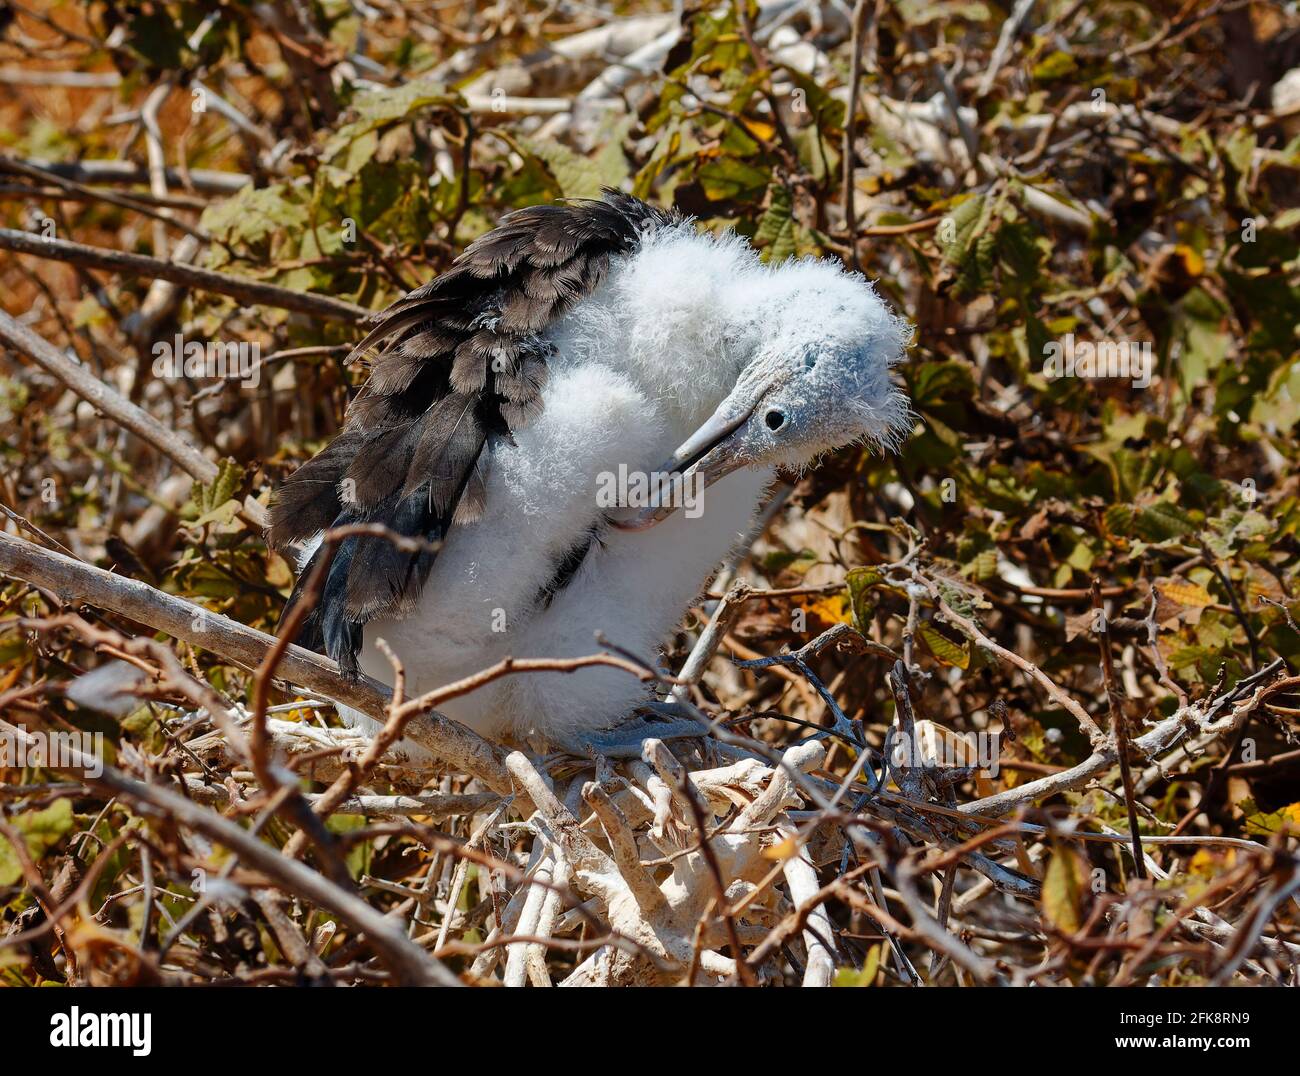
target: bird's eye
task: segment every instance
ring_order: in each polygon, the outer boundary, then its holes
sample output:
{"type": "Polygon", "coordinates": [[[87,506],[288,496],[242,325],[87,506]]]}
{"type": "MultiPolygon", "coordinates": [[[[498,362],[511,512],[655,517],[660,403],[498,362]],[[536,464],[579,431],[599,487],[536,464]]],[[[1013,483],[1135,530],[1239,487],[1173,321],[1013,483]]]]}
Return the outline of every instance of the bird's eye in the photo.
{"type": "Polygon", "coordinates": [[[770,430],[776,431],[782,428],[786,420],[785,414],[781,411],[773,409],[767,412],[765,416],[765,423],[770,430]]]}

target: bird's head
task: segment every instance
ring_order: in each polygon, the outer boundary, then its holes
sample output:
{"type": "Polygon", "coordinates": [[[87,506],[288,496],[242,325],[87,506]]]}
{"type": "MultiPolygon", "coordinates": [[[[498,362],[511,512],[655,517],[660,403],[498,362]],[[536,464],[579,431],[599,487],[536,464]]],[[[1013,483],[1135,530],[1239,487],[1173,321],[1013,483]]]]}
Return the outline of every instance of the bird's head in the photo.
{"type": "MultiPolygon", "coordinates": [[[[733,386],[713,413],[659,469],[706,488],[740,467],[754,465],[803,469],[824,453],[859,441],[881,449],[894,448],[906,432],[911,414],[906,396],[891,382],[890,370],[902,357],[911,334],[907,322],[891,313],[865,278],[829,262],[808,260],[786,264],[745,280],[734,304],[743,310],[736,334],[744,362],[733,386]]],[[[644,510],[616,524],[627,530],[652,526],[672,513],[672,505],[644,510]]]]}

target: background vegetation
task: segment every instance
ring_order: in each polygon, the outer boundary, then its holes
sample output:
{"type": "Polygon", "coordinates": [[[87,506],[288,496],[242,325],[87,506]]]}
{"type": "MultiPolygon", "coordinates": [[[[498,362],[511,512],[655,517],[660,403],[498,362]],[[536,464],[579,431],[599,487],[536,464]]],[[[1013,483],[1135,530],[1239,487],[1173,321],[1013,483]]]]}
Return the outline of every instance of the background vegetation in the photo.
{"type": "MultiPolygon", "coordinates": [[[[726,574],[779,593],[746,600],[695,694],[700,705],[773,750],[834,726],[812,774],[848,784],[861,824],[791,815],[800,839],[764,837],[768,868],[807,844],[836,981],[1292,982],[1296,979],[1298,766],[1300,447],[1300,14],[1283,2],[901,0],[692,4],[535,2],[28,3],[0,2],[0,225],[2,308],[211,461],[204,475],[107,417],[19,346],[0,354],[0,529],[271,632],[291,583],[290,565],[267,550],[259,524],[275,483],[328,441],[365,372],[340,365],[359,330],[345,303],[376,310],[436,273],[508,209],[618,187],[750,237],[768,259],[829,255],[860,267],[917,327],[904,379],[918,423],[897,457],[845,451],[783,489],[751,551],[726,574]],[[956,732],[1003,731],[998,775],[955,771],[945,783],[896,773],[892,809],[853,765],[911,703],[917,717],[956,732]],[[177,334],[260,346],[258,385],[154,376],[154,344],[177,334]],[[1045,377],[1045,346],[1063,337],[1150,346],[1152,381],[1045,377]],[[71,254],[17,253],[12,231],[144,255],[282,289],[266,299],[71,254]],[[796,650],[840,624],[904,656],[910,686],[875,652],[820,645],[804,665],[741,671],[730,661],[796,650]],[[1127,783],[1111,762],[1087,768],[1120,721],[1135,741],[1127,783]],[[996,884],[969,867],[978,848],[1011,872],[996,884]],[[955,822],[958,806],[1006,795],[966,817],[1001,819],[1000,828],[955,822]],[[1142,879],[1125,842],[1132,828],[1151,839],[1142,879]],[[1030,780],[1072,777],[1018,797],[1030,780]]],[[[0,975],[10,982],[382,981],[404,976],[345,914],[127,794],[30,766],[2,771],[0,975]],[[224,867],[225,891],[196,890],[195,873],[224,867]]],[[[262,817],[259,843],[282,852],[312,828],[220,742],[194,685],[253,711],[256,679],[242,663],[24,576],[0,588],[0,709],[10,726],[101,730],[117,769],[236,818],[262,817]],[[69,686],[135,638],[153,637],[180,660],[167,676],[128,685],[143,698],[105,712],[69,686]]],[[[483,778],[453,772],[431,785],[447,810],[335,813],[302,857],[342,888],[407,924],[417,947],[469,979],[502,975],[502,927],[531,843],[483,778]]],[[[800,884],[774,869],[743,923],[741,981],[800,982],[819,961],[800,884]]],[[[610,924],[569,915],[559,945],[529,950],[528,976],[566,977],[610,924]]],[[[329,745],[299,764],[310,804],[338,773],[329,745]]],[[[712,604],[687,621],[665,663],[678,669],[712,604]]],[[[282,724],[331,724],[328,708],[276,710],[282,724]]],[[[698,849],[697,821],[675,800],[681,848],[698,849]]],[[[371,768],[364,787],[388,795],[395,774],[371,768]]],[[[567,780],[575,763],[547,756],[536,764],[567,780]]],[[[680,960],[660,977],[673,982],[700,972],[680,960]]],[[[166,660],[139,649],[134,663],[158,671],[166,660]]],[[[720,932],[717,901],[694,910],[720,932]]]]}

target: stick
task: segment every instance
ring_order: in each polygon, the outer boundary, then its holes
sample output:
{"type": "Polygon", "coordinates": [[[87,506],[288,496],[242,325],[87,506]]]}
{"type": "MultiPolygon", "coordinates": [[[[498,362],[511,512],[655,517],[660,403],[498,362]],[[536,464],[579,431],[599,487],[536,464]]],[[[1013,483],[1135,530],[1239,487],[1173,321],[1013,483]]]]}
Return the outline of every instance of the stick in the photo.
{"type": "MultiPolygon", "coordinates": [[[[143,203],[135,197],[116,194],[110,191],[98,191],[76,182],[8,157],[0,156],[0,171],[39,181],[52,182],[71,194],[91,199],[97,199],[141,214],[151,219],[171,225],[204,242],[210,241],[210,237],[203,231],[175,218],[170,214],[143,203]]],[[[150,197],[156,201],[167,202],[167,190],[165,184],[159,190],[155,190],[150,197]]]]}
{"type": "MultiPolygon", "coordinates": [[[[90,566],[7,534],[0,533],[0,572],[51,591],[64,603],[95,605],[187,641],[252,672],[277,640],[269,635],[140,582],[90,566]]],[[[455,769],[478,777],[495,792],[510,794],[513,789],[499,749],[460,724],[432,711],[420,715],[407,725],[408,735],[455,769]]],[[[390,693],[386,686],[367,677],[348,678],[327,658],[297,646],[289,646],[279,664],[284,679],[384,722],[390,693]]]]}
{"type": "MultiPolygon", "coordinates": [[[[472,814],[500,802],[500,797],[493,793],[454,794],[431,792],[424,792],[412,795],[359,794],[345,798],[336,808],[336,813],[397,818],[415,816],[426,817],[434,821],[472,814]]],[[[229,791],[222,785],[206,782],[200,777],[188,774],[184,776],[188,798],[209,806],[226,807],[231,803],[229,791]]],[[[307,793],[304,797],[313,805],[321,801],[323,794],[307,793]]]]}
{"type": "Polygon", "coordinates": [[[288,890],[332,912],[365,936],[386,965],[406,985],[460,986],[459,980],[442,963],[413,944],[397,924],[353,894],[347,892],[310,868],[285,856],[281,852],[246,833],[241,827],[173,792],[139,782],[108,766],[98,780],[129,800],[154,806],[172,820],[182,823],[239,854],[242,859],[288,890]]]}
{"type": "Polygon", "coordinates": [[[716,608],[707,626],[702,632],[682,668],[678,678],[679,683],[672,687],[671,697],[683,702],[689,698],[690,686],[699,682],[722,641],[727,635],[743,608],[751,592],[747,584],[741,582],[732,586],[716,608]]]}
{"type": "Polygon", "coordinates": [[[0,228],[0,249],[107,271],[164,280],[194,288],[228,296],[246,304],[269,306],[338,321],[353,322],[370,317],[372,311],[353,303],[322,295],[297,291],[148,256],[111,250],[57,239],[47,239],[22,231],[0,228]]]}
{"type": "MultiPolygon", "coordinates": [[[[819,891],[817,873],[805,848],[795,843],[795,852],[783,862],[783,873],[789,889],[790,899],[797,909],[807,908],[803,933],[807,952],[807,961],[801,986],[813,988],[830,986],[834,973],[836,961],[834,949],[834,925],[822,902],[816,899],[819,891]]],[[[786,819],[778,824],[777,835],[783,841],[797,842],[797,829],[786,819]]]]}
{"type": "Polygon", "coordinates": [[[1119,703],[1120,688],[1116,681],[1106,616],[1102,601],[1100,579],[1092,580],[1092,606],[1096,619],[1103,677],[1118,760],[1132,841],[1135,873],[1140,880],[1146,880],[1146,874],[1136,808],[1134,786],[1129,757],[1129,739],[1125,716],[1119,703]]]}
{"type": "MultiPolygon", "coordinates": [[[[1151,730],[1131,743],[1131,747],[1145,756],[1154,757],[1167,751],[1188,734],[1189,724],[1217,736],[1234,729],[1265,699],[1283,691],[1294,689],[1300,682],[1300,677],[1282,678],[1262,687],[1255,686],[1275,673],[1283,666],[1279,658],[1256,674],[1240,682],[1229,693],[1216,701],[1233,705],[1229,715],[1210,724],[1206,719],[1217,708],[1214,702],[1193,703],[1160,722],[1151,730]],[[1255,689],[1248,697],[1235,701],[1242,691],[1255,689]]],[[[1085,786],[1097,775],[1116,763],[1118,756],[1113,746],[1105,746],[1074,767],[981,799],[960,805],[957,809],[960,813],[995,816],[1007,814],[1038,799],[1085,786]]]]}
{"type": "Polygon", "coordinates": [[[913,568],[912,578],[926,588],[935,602],[940,616],[959,630],[979,646],[1018,668],[1029,678],[1039,684],[1050,698],[1073,716],[1096,749],[1105,744],[1107,737],[1086,710],[1063,690],[1034,663],[1000,645],[986,635],[972,619],[955,611],[944,598],[938,585],[913,568]]]}
{"type": "Polygon", "coordinates": [[[856,126],[855,121],[858,103],[862,61],[862,37],[865,27],[868,7],[872,0],[857,0],[852,13],[851,52],[851,65],[848,104],[844,125],[842,198],[845,228],[849,244],[851,267],[857,271],[861,268],[857,250],[856,215],[854,200],[854,139],[856,126]]]}
{"type": "MultiPolygon", "coordinates": [[[[149,182],[149,175],[145,168],[132,162],[111,160],[93,160],[77,162],[58,162],[29,158],[14,158],[25,164],[51,174],[79,181],[104,184],[113,183],[129,185],[149,182]]],[[[234,194],[252,182],[252,176],[242,173],[202,169],[189,170],[184,175],[169,167],[164,174],[169,188],[192,189],[200,193],[219,195],[234,194]]]]}
{"type": "MultiPolygon", "coordinates": [[[[287,891],[332,912],[358,932],[365,935],[380,958],[403,984],[453,986],[461,983],[443,964],[409,941],[397,923],[310,868],[287,857],[235,823],[173,791],[141,782],[110,766],[103,766],[99,777],[86,779],[91,783],[104,786],[134,803],[148,805],[163,813],[171,821],[181,823],[220,843],[287,891]]],[[[84,774],[100,769],[100,760],[70,748],[68,766],[84,774]]],[[[31,738],[27,733],[17,730],[25,738],[31,738]]]]}
{"type": "MultiPolygon", "coordinates": [[[[101,412],[171,459],[198,481],[211,484],[218,476],[219,468],[178,434],[164,426],[150,414],[121,395],[90,372],[88,368],[72,361],[46,340],[4,312],[0,310],[0,342],[14,351],[30,358],[101,412]]],[[[264,508],[250,501],[242,510],[250,522],[260,528],[269,524],[264,508]]]]}
{"type": "Polygon", "coordinates": [[[165,428],[151,415],[97,378],[87,367],[72,361],[46,340],[4,312],[0,310],[0,341],[16,352],[28,357],[106,415],[175,462],[200,482],[212,482],[218,476],[218,467],[177,434],[165,428]]]}
{"type": "Polygon", "coordinates": [[[1034,0],[1018,0],[1003,24],[991,58],[979,83],[975,93],[976,100],[983,98],[990,92],[1022,24],[1034,5],[1034,0]]]}

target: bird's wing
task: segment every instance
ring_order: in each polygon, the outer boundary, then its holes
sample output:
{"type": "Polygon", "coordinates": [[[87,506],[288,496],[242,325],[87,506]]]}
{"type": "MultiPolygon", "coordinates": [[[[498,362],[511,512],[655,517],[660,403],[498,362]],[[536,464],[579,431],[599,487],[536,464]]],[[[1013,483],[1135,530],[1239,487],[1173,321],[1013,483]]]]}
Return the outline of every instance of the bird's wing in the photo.
{"type": "MultiPolygon", "coordinates": [[[[544,332],[573,302],[591,293],[603,279],[611,256],[631,250],[644,232],[674,219],[627,194],[606,189],[604,199],[531,207],[513,212],[467,248],[449,270],[383,311],[348,360],[373,355],[369,378],[349,408],[343,428],[333,441],[283,483],[272,511],[271,544],[279,548],[349,523],[379,523],[402,535],[439,542],[453,525],[478,519],[484,508],[484,448],[491,436],[508,436],[540,414],[550,346],[544,332]]],[[[382,537],[348,537],[337,550],[318,601],[299,638],[301,644],[326,651],[347,670],[355,672],[363,625],[376,617],[401,617],[413,608],[434,561],[434,552],[407,553],[382,537]]],[[[299,599],[309,562],[289,603],[299,599]]]]}

